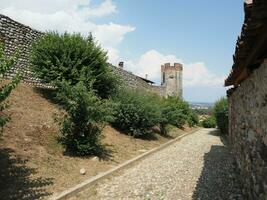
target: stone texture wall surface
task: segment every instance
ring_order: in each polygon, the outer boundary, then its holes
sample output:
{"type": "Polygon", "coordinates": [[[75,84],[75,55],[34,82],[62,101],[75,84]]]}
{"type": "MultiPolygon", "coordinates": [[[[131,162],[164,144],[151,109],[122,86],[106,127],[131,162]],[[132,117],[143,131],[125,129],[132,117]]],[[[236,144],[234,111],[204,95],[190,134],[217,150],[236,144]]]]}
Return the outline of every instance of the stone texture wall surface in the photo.
{"type": "Polygon", "coordinates": [[[155,93],[162,96],[165,94],[165,87],[163,86],[159,86],[151,85],[141,78],[129,72],[118,67],[112,66],[111,67],[111,68],[114,73],[115,74],[120,77],[125,85],[126,86],[129,88],[134,89],[140,89],[151,92],[155,93]]]}
{"type": "Polygon", "coordinates": [[[247,198],[252,200],[256,199],[263,200],[267,200],[267,83],[267,59],[258,69],[253,72],[249,78],[242,82],[240,86],[229,96],[229,120],[230,138],[241,173],[241,177],[247,198]]]}
{"type": "Polygon", "coordinates": [[[162,84],[165,88],[165,92],[164,96],[166,97],[171,96],[178,96],[183,97],[182,82],[183,77],[182,76],[183,72],[183,68],[182,64],[178,63],[174,63],[174,64],[172,67],[170,63],[167,63],[161,66],[161,80],[162,84]]]}
{"type": "Polygon", "coordinates": [[[28,61],[29,53],[30,48],[33,41],[37,38],[41,37],[44,33],[34,30],[29,27],[19,23],[11,19],[10,18],[0,14],[0,40],[4,45],[5,49],[5,53],[9,56],[11,56],[18,52],[19,55],[18,62],[16,66],[7,74],[7,78],[13,77],[18,71],[24,76],[23,80],[29,83],[39,84],[42,85],[40,80],[37,79],[32,76],[30,71],[28,67],[29,65],[28,61]]]}

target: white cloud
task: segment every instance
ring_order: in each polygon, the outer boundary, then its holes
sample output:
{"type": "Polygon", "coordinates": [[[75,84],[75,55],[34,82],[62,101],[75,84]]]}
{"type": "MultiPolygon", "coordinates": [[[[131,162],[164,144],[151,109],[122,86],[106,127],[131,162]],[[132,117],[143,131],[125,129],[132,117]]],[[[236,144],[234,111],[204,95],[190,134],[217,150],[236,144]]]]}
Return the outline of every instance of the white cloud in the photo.
{"type": "Polygon", "coordinates": [[[99,39],[100,42],[104,44],[104,46],[111,47],[117,46],[117,45],[123,41],[125,35],[130,32],[134,31],[135,29],[134,27],[122,25],[111,23],[107,24],[101,25],[96,26],[94,32],[93,32],[97,39],[99,39]]]}
{"type": "Polygon", "coordinates": [[[199,86],[223,86],[225,77],[216,75],[209,70],[205,65],[205,63],[201,62],[197,62],[199,63],[184,64],[184,85],[188,87],[199,86]]]}
{"type": "Polygon", "coordinates": [[[109,53],[110,57],[110,61],[117,59],[118,53],[117,49],[115,54],[115,49],[123,40],[126,34],[135,30],[135,28],[129,25],[122,25],[113,23],[99,24],[94,22],[94,17],[103,17],[117,12],[117,6],[110,0],[104,0],[98,5],[93,5],[94,0],[48,0],[44,1],[38,0],[0,0],[0,13],[8,16],[24,24],[41,31],[56,30],[62,33],[66,31],[71,32],[79,32],[86,35],[91,31],[93,34],[103,47],[113,52],[109,53]]]}
{"type": "Polygon", "coordinates": [[[97,5],[93,5],[93,0],[42,0],[6,0],[1,0],[0,5],[1,8],[14,8],[17,10],[27,10],[35,13],[46,14],[51,14],[60,11],[64,11],[70,13],[79,11],[78,12],[81,14],[88,16],[93,16],[100,17],[108,15],[116,12],[117,10],[116,6],[117,5],[113,4],[112,0],[104,0],[101,4],[97,5]]]}
{"type": "Polygon", "coordinates": [[[224,78],[223,76],[218,76],[213,73],[207,68],[203,62],[194,63],[188,64],[183,62],[183,60],[178,58],[174,55],[164,55],[155,50],[150,50],[142,55],[139,60],[135,61],[126,61],[126,69],[142,77],[145,77],[145,74],[148,74],[149,79],[159,82],[160,78],[161,70],[161,65],[165,63],[182,63],[184,67],[183,76],[183,83],[185,87],[204,86],[222,86],[224,78]]]}
{"type": "Polygon", "coordinates": [[[173,62],[171,63],[177,62],[181,62],[181,60],[172,55],[166,55],[166,56],[161,54],[155,50],[150,50],[143,54],[138,61],[134,62],[135,61],[126,61],[125,63],[126,67],[128,70],[133,72],[133,73],[142,77],[145,77],[146,74],[148,74],[149,79],[153,80],[157,80],[160,79],[161,68],[160,68],[162,64],[169,62],[173,62]]]}
{"type": "Polygon", "coordinates": [[[99,6],[92,9],[88,8],[90,9],[83,9],[84,12],[88,14],[88,16],[100,17],[115,13],[117,12],[116,7],[111,0],[107,0],[103,2],[99,5],[99,6]]]}
{"type": "Polygon", "coordinates": [[[109,61],[110,63],[115,64],[115,63],[117,64],[121,61],[120,59],[119,52],[116,48],[108,47],[106,49],[108,53],[109,61]]]}

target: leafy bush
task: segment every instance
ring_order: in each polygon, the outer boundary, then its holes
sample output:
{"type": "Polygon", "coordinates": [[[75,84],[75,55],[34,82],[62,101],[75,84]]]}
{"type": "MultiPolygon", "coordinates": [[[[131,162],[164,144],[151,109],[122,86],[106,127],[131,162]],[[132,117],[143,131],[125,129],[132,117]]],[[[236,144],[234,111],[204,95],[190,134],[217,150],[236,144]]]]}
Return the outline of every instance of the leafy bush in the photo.
{"type": "Polygon", "coordinates": [[[214,108],[210,107],[207,109],[195,109],[194,111],[199,115],[212,115],[213,113],[213,109],[214,108]]]}
{"type": "MultiPolygon", "coordinates": [[[[10,116],[9,116],[2,112],[10,105],[6,102],[6,100],[14,88],[17,86],[21,79],[21,77],[19,74],[13,78],[9,83],[5,84],[4,85],[3,80],[0,80],[0,124],[1,131],[3,131],[3,128],[8,121],[10,120],[10,116]]],[[[9,58],[6,55],[5,57],[4,48],[0,43],[0,76],[3,77],[7,71],[11,69],[16,63],[16,58],[13,57],[9,58]]]]}
{"type": "Polygon", "coordinates": [[[189,126],[191,127],[195,126],[199,124],[199,119],[198,115],[195,111],[191,110],[189,112],[187,121],[189,126]]]}
{"type": "Polygon", "coordinates": [[[31,52],[30,61],[32,70],[36,76],[45,82],[54,85],[60,84],[62,81],[66,81],[72,85],[76,85],[77,83],[82,81],[89,90],[92,86],[96,93],[103,98],[106,98],[113,94],[117,84],[117,81],[115,77],[110,71],[107,61],[107,55],[95,41],[91,34],[87,38],[83,37],[79,34],[70,34],[66,33],[62,35],[55,32],[50,32],[33,44],[31,52]]]}
{"type": "Polygon", "coordinates": [[[227,134],[228,132],[228,103],[226,98],[224,97],[223,97],[215,103],[214,110],[214,116],[215,116],[218,128],[220,129],[223,134],[227,134]]]}
{"type": "Polygon", "coordinates": [[[129,90],[122,89],[118,93],[114,99],[116,103],[114,119],[113,124],[115,127],[123,131],[132,136],[137,137],[144,136],[151,133],[151,128],[156,125],[161,121],[161,114],[158,102],[159,98],[158,96],[140,91],[129,90]]]}
{"type": "Polygon", "coordinates": [[[114,99],[116,103],[114,116],[113,126],[128,134],[135,137],[143,136],[151,133],[151,129],[155,126],[159,126],[162,135],[167,135],[169,130],[167,125],[171,125],[176,127],[181,128],[187,123],[191,126],[194,126],[198,124],[198,115],[192,110],[190,108],[188,103],[178,97],[169,97],[166,99],[154,94],[142,91],[133,90],[129,90],[121,89],[114,99]]]}
{"type": "Polygon", "coordinates": [[[202,121],[202,126],[205,128],[215,128],[216,126],[216,120],[214,116],[212,116],[202,121]]]}
{"type": "Polygon", "coordinates": [[[81,82],[74,86],[73,86],[66,82],[61,82],[57,96],[57,97],[66,112],[64,116],[59,122],[61,126],[61,130],[62,136],[60,140],[62,144],[66,147],[67,151],[73,152],[74,154],[82,156],[87,155],[97,155],[102,154],[103,148],[100,142],[101,134],[106,122],[112,120],[112,107],[110,103],[106,100],[102,100],[96,96],[92,90],[88,90],[86,86],[81,82]]]}
{"type": "Polygon", "coordinates": [[[189,112],[190,114],[190,109],[188,103],[187,103],[178,97],[168,97],[164,102],[162,106],[162,117],[163,115],[165,119],[166,117],[166,123],[170,124],[179,128],[182,128],[184,124],[185,125],[188,120],[189,112]]]}

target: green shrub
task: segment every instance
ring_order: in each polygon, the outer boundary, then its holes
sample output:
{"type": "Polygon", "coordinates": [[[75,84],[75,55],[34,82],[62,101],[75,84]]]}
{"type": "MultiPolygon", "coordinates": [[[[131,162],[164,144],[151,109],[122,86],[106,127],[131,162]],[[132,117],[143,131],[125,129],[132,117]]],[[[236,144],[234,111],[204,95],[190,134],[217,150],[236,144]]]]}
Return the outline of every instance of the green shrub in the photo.
{"type": "Polygon", "coordinates": [[[216,120],[214,116],[212,116],[202,121],[202,126],[205,128],[215,128],[216,126],[216,120]]]}
{"type": "Polygon", "coordinates": [[[168,98],[164,100],[164,102],[162,106],[162,117],[163,115],[165,119],[166,117],[166,123],[170,124],[179,128],[181,128],[185,125],[188,120],[189,112],[190,114],[190,109],[188,103],[187,103],[178,97],[168,97],[168,98]]]}
{"type": "Polygon", "coordinates": [[[187,121],[189,126],[191,127],[196,126],[199,124],[199,119],[198,115],[195,111],[190,109],[188,116],[188,117],[187,121]]]}
{"type": "Polygon", "coordinates": [[[77,83],[82,81],[89,90],[92,86],[96,93],[103,98],[106,98],[113,94],[115,89],[116,89],[117,83],[116,77],[112,74],[108,66],[107,60],[108,58],[106,53],[94,40],[91,34],[87,37],[83,37],[79,34],[70,34],[66,33],[62,35],[55,32],[48,33],[33,44],[30,58],[31,68],[35,75],[46,83],[54,85],[60,84],[62,81],[66,81],[72,85],[76,85],[77,83]]]}
{"type": "Polygon", "coordinates": [[[92,90],[88,90],[86,86],[81,82],[74,86],[73,86],[65,82],[61,82],[57,96],[63,107],[66,112],[63,118],[59,121],[61,128],[61,132],[62,136],[60,140],[62,144],[66,147],[66,150],[80,156],[89,155],[99,155],[103,152],[103,148],[100,142],[101,134],[106,122],[112,120],[112,105],[106,100],[102,100],[96,96],[92,90]]]}
{"type": "MultiPolygon", "coordinates": [[[[17,86],[21,79],[21,77],[19,74],[13,78],[9,83],[5,84],[4,85],[3,80],[1,77],[0,84],[0,128],[2,133],[3,129],[3,128],[8,121],[10,120],[10,116],[5,114],[3,111],[10,105],[6,102],[6,100],[14,88],[17,86]]],[[[10,57],[9,59],[6,55],[5,57],[4,48],[0,43],[0,76],[3,77],[7,71],[9,71],[16,63],[16,58],[14,57],[10,57]]]]}
{"type": "Polygon", "coordinates": [[[116,103],[115,109],[114,116],[113,126],[122,131],[132,136],[137,137],[143,136],[151,133],[152,127],[159,126],[162,135],[167,135],[169,131],[168,124],[176,127],[181,128],[187,123],[191,126],[194,126],[198,124],[198,115],[194,111],[190,109],[189,104],[178,97],[169,97],[166,99],[154,94],[142,91],[133,90],[129,90],[121,89],[114,99],[116,103]]]}
{"type": "Polygon", "coordinates": [[[195,109],[194,111],[199,115],[212,115],[213,113],[213,109],[214,108],[210,107],[206,109],[195,109]]]}
{"type": "Polygon", "coordinates": [[[114,99],[117,105],[116,106],[113,125],[120,130],[125,132],[130,135],[136,137],[144,136],[151,133],[151,128],[156,125],[161,121],[161,114],[158,101],[160,97],[156,95],[151,94],[140,91],[129,90],[121,89],[118,93],[114,99]]]}
{"type": "Polygon", "coordinates": [[[228,103],[226,98],[224,97],[223,97],[215,103],[214,110],[214,116],[215,116],[218,128],[220,129],[223,134],[227,134],[228,132],[228,103]]]}

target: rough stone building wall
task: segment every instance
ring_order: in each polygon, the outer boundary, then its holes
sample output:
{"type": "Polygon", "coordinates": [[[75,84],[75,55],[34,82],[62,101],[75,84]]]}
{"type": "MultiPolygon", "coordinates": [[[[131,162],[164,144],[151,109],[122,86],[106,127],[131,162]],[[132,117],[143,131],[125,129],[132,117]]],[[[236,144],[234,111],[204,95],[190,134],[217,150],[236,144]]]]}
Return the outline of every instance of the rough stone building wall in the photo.
{"type": "Polygon", "coordinates": [[[233,91],[229,98],[229,121],[230,137],[238,164],[241,171],[241,178],[243,182],[244,190],[247,194],[248,199],[260,199],[264,200],[267,199],[267,83],[267,60],[265,60],[263,64],[251,74],[251,76],[241,83],[239,87],[233,91]]]}
{"type": "Polygon", "coordinates": [[[165,93],[164,95],[165,97],[172,96],[177,96],[182,97],[183,93],[182,88],[182,76],[183,68],[182,64],[178,63],[174,63],[174,66],[171,66],[170,63],[167,63],[161,66],[161,78],[162,86],[164,86],[166,88],[164,92],[165,93]]]}
{"type": "Polygon", "coordinates": [[[163,86],[155,86],[148,83],[146,81],[139,77],[129,72],[118,67],[112,66],[111,67],[112,71],[119,77],[120,77],[123,82],[128,88],[135,89],[140,89],[151,92],[155,93],[162,96],[164,95],[165,87],[163,86]]]}
{"type": "Polygon", "coordinates": [[[13,77],[18,71],[23,74],[24,78],[24,82],[25,81],[30,83],[41,84],[40,81],[32,76],[30,71],[28,67],[29,66],[28,61],[30,47],[33,41],[37,38],[41,37],[44,34],[40,32],[32,29],[29,27],[15,21],[6,16],[0,14],[0,41],[4,44],[5,52],[8,56],[12,56],[13,55],[17,52],[19,55],[18,62],[16,66],[7,74],[7,78],[13,77]]]}

